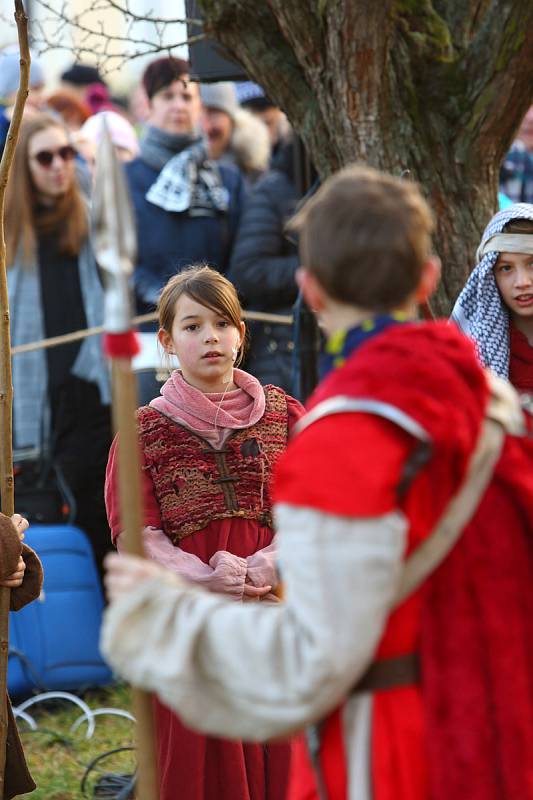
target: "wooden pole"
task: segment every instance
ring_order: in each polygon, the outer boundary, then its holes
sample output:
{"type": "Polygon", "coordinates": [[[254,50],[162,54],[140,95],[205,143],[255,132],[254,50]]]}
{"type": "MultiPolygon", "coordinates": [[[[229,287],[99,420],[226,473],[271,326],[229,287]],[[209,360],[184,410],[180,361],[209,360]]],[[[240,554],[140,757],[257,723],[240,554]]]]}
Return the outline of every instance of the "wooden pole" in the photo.
{"type": "MultiPolygon", "coordinates": [[[[139,445],[135,414],[138,405],[137,398],[136,378],[132,371],[130,358],[112,358],[113,396],[113,418],[115,430],[119,435],[118,450],[119,482],[118,482],[122,527],[121,542],[128,553],[144,557],[141,532],[143,527],[139,445]]],[[[155,732],[153,714],[152,694],[133,688],[133,709],[136,722],[138,777],[136,796],[139,800],[157,800],[159,795],[156,763],[155,732]]]]}
{"type": "MultiPolygon", "coordinates": [[[[4,226],[4,213],[7,182],[16,147],[30,80],[30,49],[28,41],[28,20],[21,0],[15,0],[15,20],[17,28],[20,56],[20,82],[0,166],[0,323],[1,327],[0,358],[0,494],[3,512],[9,516],[13,514],[13,466],[12,421],[13,386],[11,375],[11,339],[9,329],[9,302],[7,290],[6,249],[4,226]]],[[[10,590],[3,586],[0,590],[0,797],[4,797],[4,777],[6,758],[7,719],[7,658],[9,647],[9,614],[10,590]]]]}
{"type": "MultiPolygon", "coordinates": [[[[103,135],[99,148],[92,198],[92,241],[96,257],[104,277],[104,327],[106,334],[104,349],[111,361],[113,389],[113,420],[118,439],[118,484],[121,525],[121,542],[128,553],[144,556],[142,531],[144,523],[141,490],[140,449],[135,413],[138,405],[135,376],[132,371],[131,361],[138,347],[131,325],[131,310],[130,283],[136,251],[136,224],[123,169],[118,159],[104,119],[103,135]]],[[[153,711],[151,694],[133,689],[133,706],[136,719],[137,759],[137,786],[136,797],[140,800],[157,800],[158,792],[153,711]]]]}
{"type": "MultiPolygon", "coordinates": [[[[9,174],[15,151],[29,86],[30,56],[28,37],[28,21],[24,11],[22,0],[15,0],[15,19],[17,28],[20,56],[20,81],[10,125],[0,166],[0,323],[1,327],[0,358],[0,486],[1,507],[4,514],[11,516],[14,512],[14,499],[12,445],[12,402],[13,392],[11,370],[10,321],[7,282],[6,250],[4,224],[5,195],[9,174]]],[[[0,798],[4,798],[4,781],[7,728],[7,673],[9,622],[10,590],[5,587],[0,587],[0,798]]]]}

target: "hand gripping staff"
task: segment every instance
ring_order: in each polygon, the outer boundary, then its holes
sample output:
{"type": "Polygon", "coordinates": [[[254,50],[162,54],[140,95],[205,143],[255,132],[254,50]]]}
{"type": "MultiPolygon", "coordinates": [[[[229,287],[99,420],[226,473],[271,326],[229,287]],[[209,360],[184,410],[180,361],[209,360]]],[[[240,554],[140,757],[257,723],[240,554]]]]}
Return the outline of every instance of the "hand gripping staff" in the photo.
{"type": "MultiPolygon", "coordinates": [[[[104,278],[104,348],[112,366],[113,398],[113,423],[118,435],[119,494],[123,534],[121,538],[128,552],[135,555],[143,556],[140,462],[135,412],[138,404],[135,380],[130,361],[138,351],[137,337],[132,328],[132,305],[129,285],[136,253],[136,239],[135,222],[123,168],[117,157],[105,121],[102,139],[98,151],[92,209],[92,236],[95,253],[104,278]]],[[[134,712],[137,720],[138,800],[157,800],[158,795],[155,753],[155,742],[151,698],[149,693],[133,689],[134,712]]]]}
{"type": "MultiPolygon", "coordinates": [[[[30,58],[27,20],[22,0],[15,0],[14,5],[20,55],[20,80],[12,116],[0,165],[0,312],[1,328],[0,365],[0,481],[1,507],[4,514],[11,516],[14,512],[14,495],[12,441],[12,404],[13,392],[11,368],[10,318],[8,297],[4,227],[4,212],[6,187],[16,146],[29,86],[30,58]]],[[[4,798],[6,751],[6,744],[8,728],[7,674],[9,626],[10,588],[0,586],[0,798],[4,798]]]]}

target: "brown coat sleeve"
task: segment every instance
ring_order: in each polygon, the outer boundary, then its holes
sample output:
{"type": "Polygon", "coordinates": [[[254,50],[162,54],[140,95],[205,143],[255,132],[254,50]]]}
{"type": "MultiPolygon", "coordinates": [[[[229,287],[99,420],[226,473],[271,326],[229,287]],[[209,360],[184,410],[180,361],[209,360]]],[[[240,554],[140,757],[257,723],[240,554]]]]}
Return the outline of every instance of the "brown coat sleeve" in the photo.
{"type": "Polygon", "coordinates": [[[10,701],[8,696],[6,696],[8,720],[8,726],[6,746],[6,752],[5,775],[3,800],[11,800],[13,797],[32,792],[36,787],[35,783],[32,778],[27,765],[19,735],[17,725],[12,710],[10,701]]]}
{"type": "Polygon", "coordinates": [[[43,581],[43,571],[41,562],[34,550],[24,543],[22,545],[22,556],[26,565],[23,582],[20,587],[11,590],[11,595],[10,610],[17,611],[37,598],[41,593],[43,581]]]}
{"type": "Polygon", "coordinates": [[[16,570],[19,558],[22,552],[22,543],[18,533],[10,518],[5,515],[0,513],[0,580],[4,580],[14,573],[16,570]]]}

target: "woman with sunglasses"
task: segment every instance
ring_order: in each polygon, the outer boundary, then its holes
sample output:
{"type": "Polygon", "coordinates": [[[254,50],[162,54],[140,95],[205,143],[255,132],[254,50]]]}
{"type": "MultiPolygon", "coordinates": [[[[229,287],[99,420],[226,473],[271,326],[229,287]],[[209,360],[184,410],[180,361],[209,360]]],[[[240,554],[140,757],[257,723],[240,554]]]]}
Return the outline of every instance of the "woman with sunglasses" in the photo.
{"type": "MultiPolygon", "coordinates": [[[[12,342],[14,346],[99,325],[102,321],[103,295],[95,261],[88,237],[88,209],[77,182],[74,151],[63,123],[45,114],[37,114],[23,122],[6,194],[6,237],[12,342]]],[[[109,380],[98,337],[90,337],[83,340],[17,355],[13,359],[14,411],[13,428],[15,449],[49,452],[72,494],[75,507],[75,521],[90,537],[99,567],[107,548],[109,535],[103,500],[103,485],[106,461],[111,439],[109,405],[110,399],[109,380]]]]}

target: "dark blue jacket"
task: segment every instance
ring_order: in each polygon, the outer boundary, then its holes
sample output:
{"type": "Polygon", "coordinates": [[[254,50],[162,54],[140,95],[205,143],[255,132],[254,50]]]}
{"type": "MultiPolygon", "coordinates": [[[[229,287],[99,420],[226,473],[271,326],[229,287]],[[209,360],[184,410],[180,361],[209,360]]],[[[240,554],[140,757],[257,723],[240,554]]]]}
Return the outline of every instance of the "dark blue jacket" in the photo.
{"type": "MultiPolygon", "coordinates": [[[[238,289],[247,308],[283,314],[289,313],[297,295],[295,273],[299,263],[296,246],[287,236],[285,230],[286,223],[294,213],[299,197],[293,181],[292,166],[292,149],[287,144],[276,160],[276,166],[257,181],[250,192],[242,218],[232,256],[228,277],[238,289]]],[[[245,367],[263,383],[273,383],[290,392],[293,388],[292,372],[293,326],[252,323],[248,325],[250,332],[250,349],[245,367]]]]}
{"type": "Polygon", "coordinates": [[[205,262],[224,273],[227,268],[243,202],[244,188],[243,181],[239,171],[228,166],[220,166],[222,180],[229,193],[230,205],[227,213],[210,217],[202,216],[192,217],[188,213],[168,212],[147,201],[145,195],[158,176],[158,170],[150,166],[139,157],[125,165],[137,221],[138,253],[134,279],[138,313],[145,313],[154,309],[159,293],[170,277],[192,263],[205,262]]]}
{"type": "Polygon", "coordinates": [[[0,158],[2,157],[5,144],[9,128],[10,122],[6,115],[4,107],[0,106],[0,158]]]}

